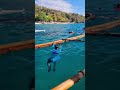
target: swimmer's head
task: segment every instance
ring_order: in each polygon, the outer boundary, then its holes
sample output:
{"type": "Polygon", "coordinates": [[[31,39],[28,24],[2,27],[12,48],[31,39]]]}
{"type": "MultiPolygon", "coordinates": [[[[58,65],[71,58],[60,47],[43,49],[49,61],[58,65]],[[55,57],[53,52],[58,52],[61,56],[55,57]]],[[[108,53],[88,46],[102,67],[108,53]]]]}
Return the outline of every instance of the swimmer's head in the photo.
{"type": "Polygon", "coordinates": [[[59,49],[59,46],[57,45],[55,45],[55,49],[59,49]]]}
{"type": "Polygon", "coordinates": [[[74,33],[73,31],[69,31],[69,34],[74,33]]]}

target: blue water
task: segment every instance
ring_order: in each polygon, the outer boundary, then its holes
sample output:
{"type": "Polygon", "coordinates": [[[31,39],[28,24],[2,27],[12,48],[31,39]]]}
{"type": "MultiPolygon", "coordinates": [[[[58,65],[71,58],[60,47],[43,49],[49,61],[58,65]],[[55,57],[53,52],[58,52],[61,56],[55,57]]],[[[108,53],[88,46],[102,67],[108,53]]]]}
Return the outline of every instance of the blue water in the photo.
{"type": "MultiPolygon", "coordinates": [[[[35,52],[34,48],[32,49],[27,49],[16,51],[9,52],[5,54],[0,55],[0,89],[3,90],[29,90],[30,85],[31,81],[31,80],[34,76],[34,68],[35,70],[34,62],[35,64],[34,60],[35,52]],[[28,53],[29,52],[31,53],[28,53]]],[[[0,15],[0,45],[8,44],[16,42],[18,42],[26,40],[34,39],[34,23],[31,23],[31,21],[24,21],[24,17],[20,14],[9,14],[5,15],[0,15]],[[22,20],[19,20],[20,19],[22,20]]],[[[28,18],[30,18],[29,16],[28,18]]]]}
{"type": "Polygon", "coordinates": [[[94,3],[87,1],[86,2],[86,12],[89,12],[95,15],[97,17],[95,19],[88,21],[84,24],[86,24],[86,27],[91,26],[92,26],[105,23],[108,22],[120,19],[120,11],[116,11],[114,7],[116,7],[114,6],[120,2],[120,0],[98,0],[100,1],[93,0],[94,3]],[[101,8],[101,10],[98,9],[101,8]]]}
{"type": "MultiPolygon", "coordinates": [[[[118,83],[120,79],[120,55],[120,39],[119,37],[103,36],[86,36],[86,48],[85,46],[86,52],[86,73],[87,71],[86,80],[86,89],[97,90],[104,90],[102,89],[109,90],[120,90],[119,83],[118,83]]],[[[108,22],[109,22],[120,19],[120,11],[116,11],[114,8],[114,5],[117,3],[119,3],[119,0],[113,1],[115,0],[98,0],[100,1],[94,0],[93,2],[87,1],[86,3],[90,5],[86,5],[89,10],[87,11],[89,11],[95,15],[96,15],[96,18],[93,20],[89,20],[91,21],[86,22],[86,27],[102,24],[108,22]],[[103,8],[100,10],[98,10],[98,8],[103,8]],[[101,16],[103,16],[106,18],[101,18],[101,16]]],[[[113,27],[115,28],[108,29],[108,31],[106,32],[113,33],[120,33],[120,27],[113,27]]]]}
{"type": "Polygon", "coordinates": [[[42,25],[35,25],[36,30],[47,30],[44,32],[35,33],[36,44],[44,43],[49,42],[55,40],[63,39],[66,38],[79,35],[82,33],[84,33],[83,27],[84,29],[84,24],[82,23],[80,24],[66,24],[68,25],[64,24],[56,24],[58,25],[54,24],[42,25]],[[74,31],[76,33],[72,35],[68,33],[70,31],[74,31]]]}
{"type": "MultiPolygon", "coordinates": [[[[48,47],[40,49],[36,49],[35,60],[35,68],[36,86],[36,90],[49,90],[59,84],[68,79],[72,76],[77,73],[78,70],[83,70],[85,67],[85,43],[83,42],[76,41],[72,41],[70,42],[69,42],[62,44],[62,53],[60,54],[61,60],[57,62],[56,72],[47,72],[47,67],[46,63],[48,58],[50,57],[51,53],[51,47],[48,47]]],[[[43,25],[36,25],[36,29],[46,30],[46,32],[42,32],[36,33],[35,40],[36,40],[36,44],[40,44],[44,43],[61,39],[65,38],[79,35],[80,33],[84,33],[83,27],[84,29],[84,24],[82,23],[78,23],[80,24],[61,24],[43,25]],[[70,31],[74,31],[76,33],[72,35],[68,34],[69,30],[70,31]]],[[[85,78],[83,78],[83,79],[71,88],[70,90],[85,90],[85,78]]]]}
{"type": "Polygon", "coordinates": [[[93,37],[95,36],[86,36],[87,40],[86,38],[86,52],[87,52],[85,56],[86,56],[86,70],[87,74],[86,81],[86,85],[88,89],[91,88],[91,89],[102,90],[104,88],[108,90],[112,90],[114,89],[118,90],[120,89],[119,87],[119,83],[118,83],[120,79],[120,55],[119,57],[120,51],[120,38],[116,37],[97,36],[93,37]]]}
{"type": "Polygon", "coordinates": [[[19,23],[17,24],[0,24],[0,28],[2,28],[2,30],[0,36],[0,43],[3,44],[11,43],[21,41],[33,39],[34,34],[32,29],[29,28],[32,28],[32,25],[30,24],[31,25],[27,24],[22,23],[24,24],[20,23],[19,23]],[[7,27],[5,26],[7,25],[7,27]]]}
{"type": "Polygon", "coordinates": [[[34,26],[35,26],[31,16],[29,15],[31,15],[29,11],[28,15],[26,12],[24,15],[18,13],[16,14],[10,14],[0,15],[0,33],[1,31],[0,36],[0,44],[4,44],[17,42],[21,41],[34,39],[34,26]]]}
{"type": "Polygon", "coordinates": [[[32,77],[34,77],[34,71],[35,73],[34,68],[35,70],[34,61],[34,49],[25,49],[25,50],[10,52],[6,54],[0,55],[0,85],[1,85],[0,89],[3,90],[29,90],[30,85],[32,77]],[[30,52],[32,53],[27,53],[30,52]]]}

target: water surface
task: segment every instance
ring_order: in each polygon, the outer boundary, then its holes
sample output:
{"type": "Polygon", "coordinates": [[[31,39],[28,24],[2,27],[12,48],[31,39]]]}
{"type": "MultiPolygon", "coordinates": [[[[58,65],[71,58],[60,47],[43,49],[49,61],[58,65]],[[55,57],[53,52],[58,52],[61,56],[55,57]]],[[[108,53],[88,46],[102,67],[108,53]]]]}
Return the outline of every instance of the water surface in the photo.
{"type": "MultiPolygon", "coordinates": [[[[85,43],[83,42],[76,41],[72,41],[70,42],[69,42],[62,44],[62,53],[60,54],[61,60],[57,62],[56,72],[47,72],[47,67],[46,63],[48,58],[50,57],[51,53],[51,47],[48,47],[40,49],[36,49],[35,60],[35,68],[36,86],[36,90],[49,90],[59,84],[68,79],[72,76],[77,73],[78,70],[83,70],[85,67],[85,43]]],[[[80,23],[78,24],[64,24],[56,25],[58,24],[46,25],[36,25],[36,29],[46,30],[46,32],[42,32],[36,33],[36,37],[35,35],[36,40],[36,44],[44,43],[52,41],[61,39],[75,36],[79,35],[84,32],[83,27],[84,29],[84,24],[80,23]],[[76,33],[72,35],[71,36],[68,32],[70,31],[74,31],[76,33]]],[[[83,79],[70,89],[71,90],[85,90],[85,80],[83,77],[83,79]]]]}

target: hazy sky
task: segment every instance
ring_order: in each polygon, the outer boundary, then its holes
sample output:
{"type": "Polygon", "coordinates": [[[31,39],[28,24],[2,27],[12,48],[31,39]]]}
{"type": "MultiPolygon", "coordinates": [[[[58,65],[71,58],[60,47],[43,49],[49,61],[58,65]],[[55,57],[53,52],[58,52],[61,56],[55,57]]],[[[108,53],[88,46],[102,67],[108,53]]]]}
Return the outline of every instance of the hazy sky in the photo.
{"type": "Polygon", "coordinates": [[[49,8],[58,10],[66,12],[78,13],[79,14],[85,15],[85,0],[35,0],[35,2],[37,5],[44,6],[49,8]]]}

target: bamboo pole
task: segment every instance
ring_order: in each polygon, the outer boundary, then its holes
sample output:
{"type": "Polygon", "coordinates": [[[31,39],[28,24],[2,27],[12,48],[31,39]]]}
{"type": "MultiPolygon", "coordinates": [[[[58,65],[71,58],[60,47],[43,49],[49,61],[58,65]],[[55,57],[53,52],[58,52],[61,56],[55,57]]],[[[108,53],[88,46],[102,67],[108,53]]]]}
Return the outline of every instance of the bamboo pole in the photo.
{"type": "Polygon", "coordinates": [[[12,51],[21,50],[27,48],[34,48],[35,47],[34,44],[34,40],[29,40],[27,41],[23,41],[10,44],[0,45],[0,54],[2,54],[12,51]]]}
{"type": "MultiPolygon", "coordinates": [[[[52,42],[47,43],[43,44],[35,45],[34,44],[35,41],[33,40],[29,40],[27,41],[23,41],[9,44],[1,45],[0,46],[0,54],[3,54],[8,52],[13,51],[21,50],[27,48],[40,48],[52,45],[54,43],[52,42]]],[[[85,36],[86,35],[82,35],[78,36],[70,38],[63,40],[59,40],[55,41],[56,44],[61,43],[63,43],[67,41],[74,40],[78,40],[76,39],[81,38],[85,36]]]]}
{"type": "Polygon", "coordinates": [[[101,31],[107,30],[111,30],[109,29],[117,26],[120,26],[120,20],[115,20],[117,21],[114,21],[106,23],[100,25],[90,26],[92,27],[87,27],[85,30],[85,32],[89,34],[93,33],[97,33],[101,31]]]}
{"type": "Polygon", "coordinates": [[[52,89],[50,90],[67,90],[73,86],[75,84],[81,79],[85,76],[85,68],[83,71],[79,71],[79,72],[69,79],[60,84],[52,89]]]}
{"type": "Polygon", "coordinates": [[[50,42],[42,44],[35,45],[35,48],[41,48],[50,46],[54,43],[56,44],[60,44],[66,42],[74,40],[79,40],[77,39],[85,37],[85,34],[81,35],[69,38],[60,40],[54,41],[54,42],[50,42]]]}

